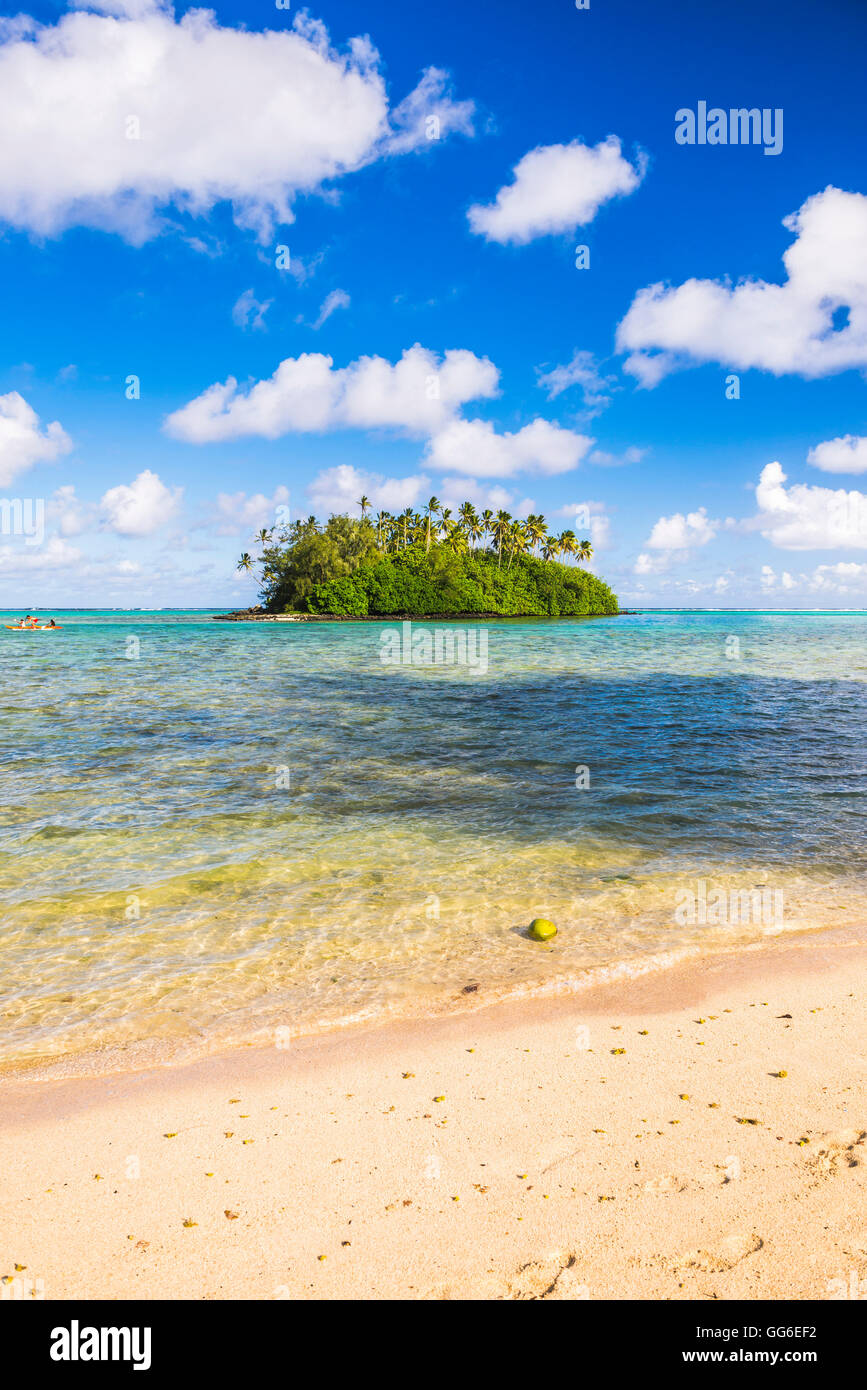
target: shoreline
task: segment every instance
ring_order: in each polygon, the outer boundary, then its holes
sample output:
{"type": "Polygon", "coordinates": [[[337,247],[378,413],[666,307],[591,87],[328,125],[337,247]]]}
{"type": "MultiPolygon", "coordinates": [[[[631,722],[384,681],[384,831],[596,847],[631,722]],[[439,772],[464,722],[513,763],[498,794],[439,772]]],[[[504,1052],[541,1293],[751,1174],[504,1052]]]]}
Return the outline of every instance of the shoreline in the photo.
{"type": "MultiPolygon", "coordinates": [[[[557,1005],[569,1009],[594,1011],[600,998],[627,1011],[639,985],[657,985],[660,994],[668,982],[678,989],[681,981],[697,978],[765,951],[775,940],[791,944],[820,944],[840,934],[838,929],[826,925],[809,927],[706,950],[697,944],[662,951],[658,954],[627,956],[585,967],[577,974],[564,974],[548,980],[492,988],[470,983],[457,992],[413,997],[411,1005],[398,1013],[342,1014],[306,1022],[298,1032],[289,1032],[284,1025],[250,1023],[249,1029],[231,1036],[198,1032],[182,1036],[141,1038],[130,1042],[85,1046],[51,1056],[0,1060],[0,1094],[4,1083],[81,1083],[151,1072],[165,1072],[203,1064],[211,1060],[271,1051],[278,1031],[292,1048],[331,1039],[349,1044],[382,1032],[438,1025],[465,1018],[513,1016],[532,1017],[557,1005]]],[[[867,951],[867,923],[862,934],[867,951]]],[[[843,929],[848,939],[852,927],[843,929]]]]}
{"type": "Polygon", "coordinates": [[[269,614],[252,609],[222,614],[212,614],[211,619],[215,621],[258,622],[350,622],[360,623],[457,621],[455,620],[504,620],[525,621],[530,620],[556,622],[622,616],[638,616],[637,611],[621,609],[614,613],[604,614],[567,614],[555,616],[544,614],[456,613],[415,614],[401,613],[390,614],[348,615],[300,613],[269,614]]]}
{"type": "Polygon", "coordinates": [[[864,933],[838,930],[780,939],[565,997],[507,1002],[453,1016],[296,1040],[287,1048],[243,1048],[188,1064],[82,1079],[0,1081],[0,1157],[7,1180],[0,1198],[0,1277],[42,1280],[45,1298],[728,1298],[829,1298],[839,1279],[867,1278],[867,1108],[864,1104],[864,933]]]}

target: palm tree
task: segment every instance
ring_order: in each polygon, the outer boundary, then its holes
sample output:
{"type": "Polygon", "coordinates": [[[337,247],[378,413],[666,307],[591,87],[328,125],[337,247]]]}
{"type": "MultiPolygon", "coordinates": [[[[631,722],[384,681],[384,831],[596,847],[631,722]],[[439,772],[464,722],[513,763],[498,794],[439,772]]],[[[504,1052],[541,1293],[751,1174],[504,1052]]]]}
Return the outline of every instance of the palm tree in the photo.
{"type": "Polygon", "coordinates": [[[482,534],[483,528],[480,520],[474,509],[470,503],[469,508],[469,512],[464,522],[466,530],[471,542],[472,549],[475,550],[475,544],[482,534]]]}
{"type": "Polygon", "coordinates": [[[403,545],[405,549],[407,545],[407,534],[409,525],[414,522],[414,515],[412,508],[408,507],[404,511],[401,518],[403,525],[403,545]]]}
{"type": "Polygon", "coordinates": [[[433,515],[439,512],[441,504],[437,498],[434,496],[430,498],[425,510],[427,515],[426,554],[429,550],[431,541],[431,519],[433,515]]]}
{"type": "Polygon", "coordinates": [[[458,515],[461,525],[468,534],[471,521],[475,514],[473,504],[468,501],[464,501],[458,509],[458,515]]]}
{"type": "Polygon", "coordinates": [[[504,510],[500,509],[497,513],[492,528],[492,536],[497,547],[498,557],[498,570],[500,567],[501,557],[503,545],[509,533],[509,528],[513,518],[504,510]]]}
{"type": "Polygon", "coordinates": [[[542,541],[547,533],[547,527],[544,516],[538,515],[532,515],[527,518],[526,525],[526,533],[532,545],[533,554],[535,555],[538,544],[542,541]]]}
{"type": "Polygon", "coordinates": [[[371,505],[370,500],[366,495],[363,495],[359,500],[358,504],[361,510],[361,517],[363,521],[371,505]]]}
{"type": "Polygon", "coordinates": [[[554,560],[560,552],[560,545],[559,538],[552,536],[548,536],[545,541],[542,551],[542,558],[547,561],[554,560]]]}
{"type": "Polygon", "coordinates": [[[593,548],[592,543],[588,540],[583,540],[578,544],[577,551],[577,559],[579,562],[584,561],[589,561],[593,554],[593,548]]]}
{"type": "Polygon", "coordinates": [[[382,532],[383,524],[388,520],[388,514],[381,510],[378,514],[376,518],[378,544],[381,548],[382,542],[382,532]]]}
{"type": "Polygon", "coordinates": [[[244,552],[241,556],[236,566],[236,570],[248,573],[252,572],[254,562],[249,553],[244,552]]]}
{"type": "Polygon", "coordinates": [[[571,530],[566,530],[559,536],[559,547],[561,552],[565,555],[575,554],[577,546],[577,540],[574,534],[571,530]]]}
{"type": "Polygon", "coordinates": [[[453,518],[451,509],[444,507],[441,511],[441,518],[440,527],[444,537],[447,537],[454,529],[457,524],[453,518]]]}
{"type": "Polygon", "coordinates": [[[489,509],[485,509],[481,515],[482,534],[486,537],[491,534],[494,519],[493,512],[489,509]]]}
{"type": "Polygon", "coordinates": [[[516,553],[522,554],[526,552],[530,539],[529,531],[525,523],[516,520],[512,522],[508,530],[508,543],[510,552],[508,568],[509,568],[516,553]]]}
{"type": "Polygon", "coordinates": [[[269,544],[274,533],[263,527],[260,529],[255,538],[263,549],[269,544]]]}

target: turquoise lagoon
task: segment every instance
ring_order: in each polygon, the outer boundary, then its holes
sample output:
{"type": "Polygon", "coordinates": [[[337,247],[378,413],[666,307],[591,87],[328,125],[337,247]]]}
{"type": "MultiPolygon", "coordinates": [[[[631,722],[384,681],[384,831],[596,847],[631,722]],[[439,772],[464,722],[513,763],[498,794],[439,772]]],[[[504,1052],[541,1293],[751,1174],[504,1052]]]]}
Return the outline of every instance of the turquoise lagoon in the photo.
{"type": "MultiPolygon", "coordinates": [[[[231,1044],[290,1037],[347,1024],[469,1008],[502,996],[578,990],[591,980],[661,968],[688,955],[738,946],[766,935],[867,921],[867,804],[864,793],[867,614],[647,612],[603,620],[488,620],[486,670],[382,662],[384,623],[218,623],[206,612],[78,612],[54,613],[64,630],[52,635],[0,633],[0,687],[4,764],[0,836],[0,1058],[6,1068],[52,1063],[70,1067],[128,1065],[132,1058],[172,1059],[231,1044]],[[776,892],[783,914],[767,920],[683,920],[684,893],[776,892]],[[527,941],[524,928],[538,914],[556,920],[560,933],[550,946],[527,941]]],[[[467,625],[420,623],[431,631],[467,625]]]]}

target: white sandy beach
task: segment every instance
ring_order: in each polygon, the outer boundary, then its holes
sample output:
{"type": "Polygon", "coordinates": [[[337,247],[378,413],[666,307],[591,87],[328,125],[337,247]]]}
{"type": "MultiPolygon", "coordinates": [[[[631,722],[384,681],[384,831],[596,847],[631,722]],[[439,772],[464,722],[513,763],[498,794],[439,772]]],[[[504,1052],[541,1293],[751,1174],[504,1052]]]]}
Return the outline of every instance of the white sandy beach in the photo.
{"type": "Polygon", "coordinates": [[[267,1051],[242,1050],[188,1066],[88,1080],[8,1080],[2,1088],[0,1263],[5,1297],[196,1299],[603,1299],[832,1298],[867,1292],[867,1106],[864,1101],[864,945],[848,932],[786,940],[554,1003],[511,1004],[421,1025],[329,1036],[267,1051]]]}

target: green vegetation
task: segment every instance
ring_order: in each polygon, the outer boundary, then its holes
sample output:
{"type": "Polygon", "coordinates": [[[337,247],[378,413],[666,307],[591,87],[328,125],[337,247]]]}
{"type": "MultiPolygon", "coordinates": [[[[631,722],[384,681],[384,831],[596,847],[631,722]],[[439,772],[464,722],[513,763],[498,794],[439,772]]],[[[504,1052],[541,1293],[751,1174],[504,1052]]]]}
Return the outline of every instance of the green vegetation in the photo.
{"type": "Polygon", "coordinates": [[[332,516],[323,526],[313,515],[288,527],[259,533],[260,556],[242,555],[237,569],[249,572],[259,569],[263,604],[270,613],[293,612],[340,616],[497,614],[520,616],[606,615],[619,611],[616,596],[597,576],[556,561],[557,555],[572,556],[579,562],[592,556],[592,545],[568,530],[557,536],[550,535],[543,515],[516,521],[504,511],[477,514],[471,503],[463,503],[456,518],[433,497],[419,515],[410,509],[395,517],[383,511],[371,519],[369,499],[360,498],[361,517],[332,516]]]}

